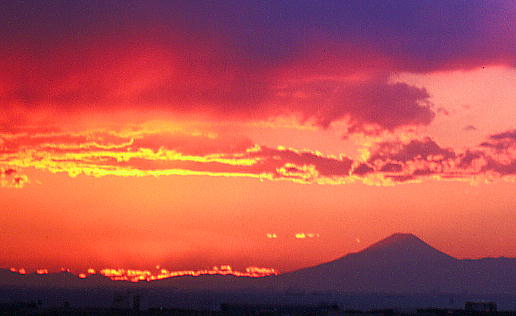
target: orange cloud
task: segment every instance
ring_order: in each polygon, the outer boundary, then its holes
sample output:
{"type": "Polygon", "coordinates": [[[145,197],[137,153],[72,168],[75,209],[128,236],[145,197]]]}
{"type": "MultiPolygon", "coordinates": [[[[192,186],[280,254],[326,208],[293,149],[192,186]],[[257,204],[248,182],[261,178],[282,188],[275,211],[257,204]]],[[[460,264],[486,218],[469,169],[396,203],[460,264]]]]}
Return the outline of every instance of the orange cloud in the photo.
{"type": "Polygon", "coordinates": [[[97,130],[78,132],[44,132],[31,135],[24,133],[0,134],[0,172],[1,185],[5,187],[22,187],[29,179],[24,175],[19,175],[16,170],[26,168],[33,168],[55,173],[66,173],[72,177],[82,174],[97,177],[108,175],[126,177],[179,175],[195,175],[229,177],[248,177],[263,180],[281,180],[299,183],[334,184],[344,184],[359,180],[367,184],[393,184],[399,182],[416,181],[430,177],[441,179],[464,179],[506,177],[510,178],[515,175],[516,152],[513,131],[493,135],[485,142],[462,153],[442,147],[430,138],[414,139],[407,142],[395,141],[379,141],[369,148],[365,161],[354,160],[344,155],[326,155],[314,150],[279,147],[275,148],[255,144],[247,138],[181,130],[174,131],[159,129],[151,130],[142,128],[127,130],[97,130]]]}
{"type": "Polygon", "coordinates": [[[31,136],[24,134],[2,134],[3,144],[0,153],[0,162],[13,168],[33,168],[46,170],[54,173],[64,172],[71,176],[82,174],[94,176],[116,175],[121,176],[201,175],[233,177],[248,177],[273,180],[288,180],[305,183],[317,183],[330,182],[348,175],[352,162],[350,158],[326,156],[314,151],[282,148],[275,149],[264,146],[254,145],[247,139],[205,135],[196,133],[143,130],[128,132],[87,131],[83,132],[38,134],[31,136]]]}

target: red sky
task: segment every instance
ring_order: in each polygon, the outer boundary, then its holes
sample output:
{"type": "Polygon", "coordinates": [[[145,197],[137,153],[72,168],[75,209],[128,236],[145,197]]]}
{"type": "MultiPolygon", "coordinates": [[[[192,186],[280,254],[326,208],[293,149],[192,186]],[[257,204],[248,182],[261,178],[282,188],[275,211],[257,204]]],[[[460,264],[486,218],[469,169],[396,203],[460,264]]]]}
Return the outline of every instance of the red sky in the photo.
{"type": "Polygon", "coordinates": [[[10,5],[1,13],[0,86],[0,241],[3,249],[0,266],[86,269],[103,267],[193,269],[229,264],[236,267],[265,266],[287,271],[327,261],[364,247],[395,232],[411,232],[452,256],[474,258],[489,256],[516,256],[516,200],[514,196],[516,173],[516,58],[515,7],[508,1],[494,1],[488,4],[422,1],[377,5],[364,1],[324,4],[284,2],[267,6],[250,1],[238,6],[203,2],[182,5],[165,2],[82,2],[45,4],[30,2],[10,5]]]}

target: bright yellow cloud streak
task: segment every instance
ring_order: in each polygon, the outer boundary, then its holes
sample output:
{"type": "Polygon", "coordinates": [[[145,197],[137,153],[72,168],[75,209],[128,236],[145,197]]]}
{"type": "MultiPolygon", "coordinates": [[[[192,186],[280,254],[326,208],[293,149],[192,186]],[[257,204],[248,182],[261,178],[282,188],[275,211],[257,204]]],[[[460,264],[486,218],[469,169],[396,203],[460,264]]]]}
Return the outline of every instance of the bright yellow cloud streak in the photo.
{"type": "MultiPolygon", "coordinates": [[[[490,179],[510,170],[514,155],[514,150],[508,141],[504,140],[507,149],[502,153],[496,153],[497,161],[489,155],[488,150],[467,152],[461,156],[447,148],[441,148],[430,139],[378,143],[380,147],[367,142],[361,150],[361,161],[354,161],[343,155],[325,155],[318,151],[307,149],[302,150],[281,146],[274,148],[246,144],[235,147],[232,140],[220,139],[216,133],[205,133],[199,131],[187,132],[177,129],[172,133],[159,127],[138,129],[134,128],[120,131],[99,130],[79,132],[39,133],[35,136],[25,134],[1,135],[0,140],[0,166],[10,170],[33,168],[54,173],[67,173],[71,178],[81,174],[97,177],[109,176],[130,177],[185,175],[228,177],[245,177],[263,180],[281,180],[304,184],[338,185],[359,181],[369,185],[389,185],[418,182],[423,178],[442,180],[457,179],[475,181],[479,178],[490,179]],[[407,146],[417,146],[422,154],[409,152],[407,146]]],[[[9,178],[4,173],[0,179],[2,187],[22,187],[29,179],[23,175],[9,178]]],[[[512,179],[511,174],[506,174],[506,179],[512,179]]]]}

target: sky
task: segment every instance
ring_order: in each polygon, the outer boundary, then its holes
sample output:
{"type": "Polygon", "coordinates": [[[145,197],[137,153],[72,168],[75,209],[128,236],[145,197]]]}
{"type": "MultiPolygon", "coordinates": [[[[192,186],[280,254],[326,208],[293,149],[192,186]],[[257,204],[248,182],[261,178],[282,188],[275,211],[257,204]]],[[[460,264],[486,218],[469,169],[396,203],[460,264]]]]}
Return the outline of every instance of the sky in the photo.
{"type": "Polygon", "coordinates": [[[284,272],[332,260],[397,232],[413,233],[437,248],[457,258],[516,257],[516,48],[516,3],[511,1],[253,1],[55,1],[8,1],[0,11],[0,235],[0,266],[57,269],[62,266],[77,269],[112,267],[147,269],[158,265],[172,269],[199,269],[219,265],[271,267],[284,272]]]}

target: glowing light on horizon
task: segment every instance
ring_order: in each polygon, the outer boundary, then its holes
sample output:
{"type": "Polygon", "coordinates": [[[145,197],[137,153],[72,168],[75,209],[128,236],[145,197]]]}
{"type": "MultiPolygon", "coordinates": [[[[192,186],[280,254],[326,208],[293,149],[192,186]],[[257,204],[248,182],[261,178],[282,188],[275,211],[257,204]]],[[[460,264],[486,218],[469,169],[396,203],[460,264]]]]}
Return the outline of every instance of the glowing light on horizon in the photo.
{"type": "Polygon", "coordinates": [[[160,280],[173,277],[188,276],[198,277],[204,275],[230,275],[240,277],[249,277],[256,278],[280,274],[275,268],[259,267],[247,267],[244,272],[235,270],[229,265],[222,265],[219,267],[215,266],[210,270],[194,270],[172,271],[161,268],[156,272],[152,272],[148,270],[126,269],[115,269],[109,268],[100,270],[100,274],[113,280],[118,281],[128,281],[132,282],[160,280]]]}
{"type": "MultiPolygon", "coordinates": [[[[212,267],[212,269],[198,270],[192,270],[172,271],[162,268],[158,265],[156,271],[134,269],[106,268],[99,270],[98,274],[102,275],[114,281],[127,281],[131,282],[150,281],[165,279],[175,277],[188,276],[197,277],[205,275],[226,275],[240,277],[249,277],[256,278],[274,275],[278,275],[279,271],[273,268],[267,267],[259,267],[253,266],[245,268],[245,272],[234,270],[231,265],[224,265],[212,267]]],[[[87,278],[88,276],[97,274],[96,270],[90,267],[85,274],[83,272],[76,274],[78,278],[83,279],[87,278]]],[[[8,270],[20,274],[26,274],[26,270],[23,268],[17,269],[12,267],[8,270]]],[[[47,274],[49,273],[48,269],[36,269],[35,273],[39,275],[47,274]]],[[[65,271],[70,272],[70,269],[61,268],[61,271],[65,271]]]]}
{"type": "Polygon", "coordinates": [[[275,233],[268,233],[267,232],[266,237],[270,239],[274,239],[278,238],[277,234],[275,233]]]}

